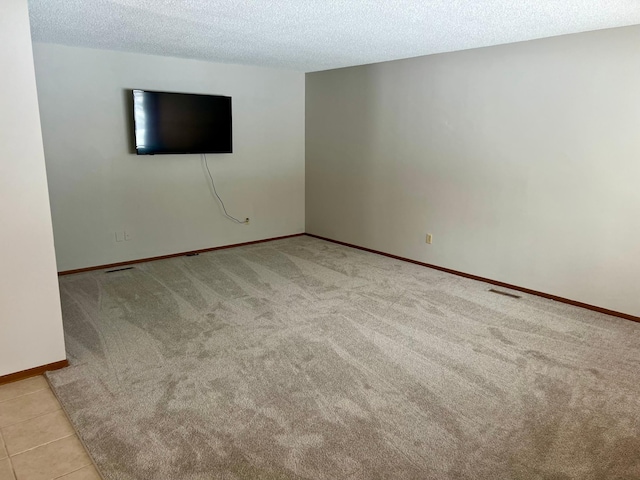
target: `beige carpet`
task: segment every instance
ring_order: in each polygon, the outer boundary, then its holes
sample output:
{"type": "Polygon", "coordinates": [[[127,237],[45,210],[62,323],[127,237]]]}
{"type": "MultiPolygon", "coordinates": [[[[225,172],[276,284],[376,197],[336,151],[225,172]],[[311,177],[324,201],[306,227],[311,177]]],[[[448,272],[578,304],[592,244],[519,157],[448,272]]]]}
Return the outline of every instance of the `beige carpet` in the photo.
{"type": "Polygon", "coordinates": [[[133,269],[114,273],[94,272],[60,278],[67,346],[72,367],[48,374],[54,389],[106,479],[190,480],[195,479],[640,479],[640,324],[599,314],[531,296],[515,299],[489,292],[489,285],[307,237],[296,238],[138,265],[133,269]]]}

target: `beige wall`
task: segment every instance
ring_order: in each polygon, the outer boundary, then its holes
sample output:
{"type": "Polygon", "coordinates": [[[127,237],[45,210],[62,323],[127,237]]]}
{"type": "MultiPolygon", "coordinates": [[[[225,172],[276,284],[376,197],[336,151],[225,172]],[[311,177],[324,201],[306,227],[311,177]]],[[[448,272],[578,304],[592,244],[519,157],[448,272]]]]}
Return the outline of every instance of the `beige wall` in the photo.
{"type": "Polygon", "coordinates": [[[58,266],[61,271],[304,232],[304,74],[290,71],[211,63],[200,61],[35,43],[34,52],[58,266]],[[198,155],[170,155],[140,156],[130,153],[131,113],[127,101],[131,88],[233,96],[234,154],[207,156],[218,190],[230,214],[242,219],[250,217],[250,225],[239,225],[225,218],[209,187],[209,179],[198,155]],[[115,231],[131,233],[131,241],[116,242],[115,231]]]}
{"type": "Polygon", "coordinates": [[[309,74],[306,87],[306,228],[308,232],[635,315],[640,315],[640,92],[640,26],[636,26],[309,74]],[[434,234],[434,244],[425,245],[426,232],[434,234]]]}
{"type": "Polygon", "coordinates": [[[28,12],[26,0],[3,0],[0,4],[0,64],[2,68],[0,79],[0,256],[0,376],[63,360],[65,355],[50,213],[36,90],[28,12]]]}

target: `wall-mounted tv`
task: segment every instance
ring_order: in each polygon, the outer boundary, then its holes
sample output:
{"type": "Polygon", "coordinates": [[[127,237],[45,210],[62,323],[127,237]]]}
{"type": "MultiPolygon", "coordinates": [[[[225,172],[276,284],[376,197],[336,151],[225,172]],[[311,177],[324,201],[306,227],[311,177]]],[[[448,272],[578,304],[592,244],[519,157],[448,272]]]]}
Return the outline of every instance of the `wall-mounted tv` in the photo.
{"type": "Polygon", "coordinates": [[[222,96],[161,92],[133,89],[133,102],[135,141],[137,155],[170,154],[219,153],[232,153],[232,120],[231,97],[222,96]]]}

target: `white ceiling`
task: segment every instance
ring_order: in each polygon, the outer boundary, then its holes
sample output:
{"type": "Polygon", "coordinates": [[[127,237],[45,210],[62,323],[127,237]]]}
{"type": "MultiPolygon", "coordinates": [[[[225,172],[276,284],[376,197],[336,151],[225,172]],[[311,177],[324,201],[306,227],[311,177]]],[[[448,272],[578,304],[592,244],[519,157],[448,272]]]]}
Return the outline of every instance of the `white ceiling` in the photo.
{"type": "Polygon", "coordinates": [[[305,71],[314,71],[513,42],[640,23],[640,0],[226,0],[29,0],[33,40],[69,45],[191,58],[220,62],[276,67],[305,71]]]}

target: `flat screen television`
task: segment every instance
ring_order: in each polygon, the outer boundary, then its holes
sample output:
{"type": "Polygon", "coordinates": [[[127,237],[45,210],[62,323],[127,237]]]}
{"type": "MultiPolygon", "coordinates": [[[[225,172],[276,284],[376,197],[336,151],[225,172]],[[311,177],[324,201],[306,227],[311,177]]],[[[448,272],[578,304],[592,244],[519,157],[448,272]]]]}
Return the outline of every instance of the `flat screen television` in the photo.
{"type": "Polygon", "coordinates": [[[136,153],[140,155],[169,154],[226,153],[232,153],[232,120],[231,97],[222,96],[161,92],[133,89],[134,128],[136,153]]]}

